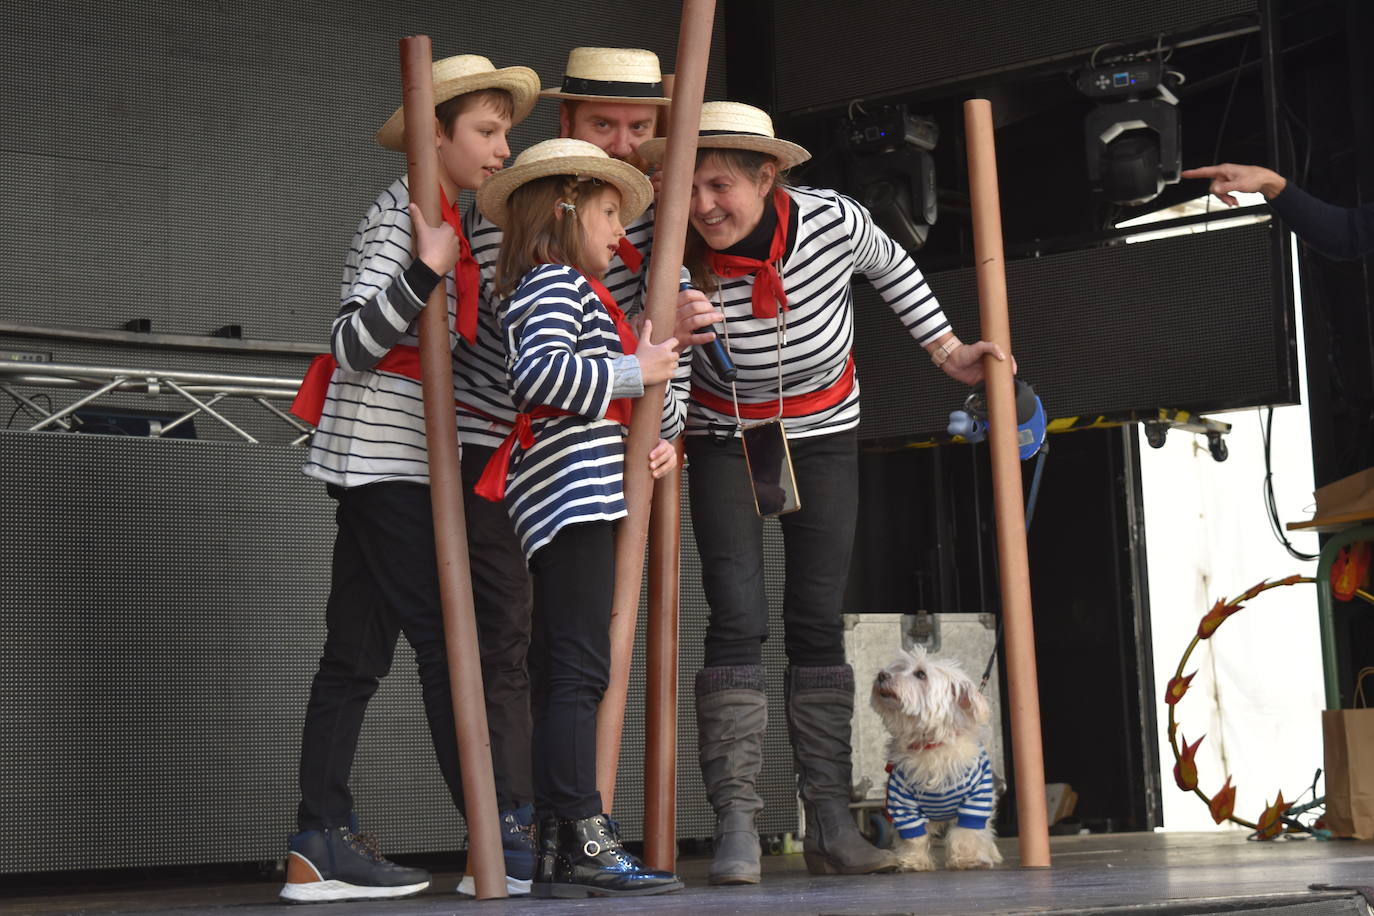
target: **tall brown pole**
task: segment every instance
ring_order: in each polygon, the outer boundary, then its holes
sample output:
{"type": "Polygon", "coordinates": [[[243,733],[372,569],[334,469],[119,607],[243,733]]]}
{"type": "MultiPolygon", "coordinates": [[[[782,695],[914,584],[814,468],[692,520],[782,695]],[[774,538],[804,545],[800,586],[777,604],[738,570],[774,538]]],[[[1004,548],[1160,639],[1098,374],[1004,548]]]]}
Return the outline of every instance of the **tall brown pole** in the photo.
{"type": "MultiPolygon", "coordinates": [[[[645,312],[653,327],[652,342],[660,342],[673,335],[681,264],[685,240],[700,117],[714,15],[715,0],[684,0],[680,27],[674,98],[656,211],[655,244],[650,264],[645,312]]],[[[635,627],[641,589],[653,482],[646,457],[658,441],[665,384],[649,386],[634,406],[626,445],[624,480],[628,515],[619,524],[616,540],[616,572],[611,625],[612,660],[609,685],[598,712],[597,757],[598,786],[605,809],[612,810],[635,627]]]]}
{"type": "MultiPolygon", "coordinates": [[[[1050,859],[1033,624],[1012,363],[984,357],[997,535],[1016,786],[1021,867],[1049,867],[1050,859]]],[[[1012,354],[991,104],[985,99],[971,99],[964,104],[982,339],[998,344],[1007,355],[1012,354]]]]}
{"type": "Polygon", "coordinates": [[[646,744],[644,791],[644,859],[650,867],[671,871],[676,870],[676,802],[680,542],[681,501],[680,486],[684,444],[680,437],[675,443],[679,467],[656,482],[653,496],[649,544],[649,614],[647,635],[646,744]]]}
{"type": "MultiPolygon", "coordinates": [[[[473,603],[459,461],[446,288],[442,281],[431,295],[418,323],[431,497],[444,628],[468,828],[468,871],[474,878],[477,898],[506,897],[505,876],[473,603]]],[[[405,139],[411,195],[429,226],[439,226],[441,215],[435,129],[431,39],[427,36],[413,36],[400,39],[405,139]]]]}
{"type": "MultiPolygon", "coordinates": [[[[648,544],[648,601],[649,615],[646,639],[646,748],[644,790],[644,857],[649,866],[669,871],[676,871],[676,792],[681,481],[684,444],[680,437],[674,444],[677,455],[677,469],[654,483],[648,544]]],[[[663,95],[673,98],[676,75],[663,74],[663,95]]],[[[664,122],[670,120],[671,109],[665,113],[664,122]]],[[[665,137],[667,123],[659,125],[665,137]]]]}

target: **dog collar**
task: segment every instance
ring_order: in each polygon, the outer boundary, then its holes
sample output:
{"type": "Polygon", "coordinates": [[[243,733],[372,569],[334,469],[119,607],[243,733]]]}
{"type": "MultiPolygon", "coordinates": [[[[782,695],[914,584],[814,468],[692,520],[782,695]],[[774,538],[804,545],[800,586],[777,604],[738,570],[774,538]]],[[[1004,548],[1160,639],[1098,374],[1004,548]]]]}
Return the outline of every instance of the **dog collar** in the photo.
{"type": "Polygon", "coordinates": [[[914,743],[908,746],[910,750],[929,750],[943,746],[943,742],[939,742],[935,743],[929,743],[922,745],[914,743]]]}

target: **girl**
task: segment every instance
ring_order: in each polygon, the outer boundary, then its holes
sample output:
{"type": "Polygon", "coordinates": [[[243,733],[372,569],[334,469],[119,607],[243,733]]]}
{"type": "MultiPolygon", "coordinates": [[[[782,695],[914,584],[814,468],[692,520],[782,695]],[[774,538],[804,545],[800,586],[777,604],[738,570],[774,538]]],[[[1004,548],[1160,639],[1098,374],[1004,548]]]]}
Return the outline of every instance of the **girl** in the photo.
{"type": "MultiPolygon", "coordinates": [[[[535,609],[530,663],[534,703],[533,773],[540,846],[532,894],[547,897],[656,894],[683,888],[675,874],[648,869],[622,848],[615,826],[603,812],[595,776],[595,720],[610,668],[609,624],[614,578],[614,522],[626,514],[622,485],[624,453],[622,425],[629,422],[629,401],[650,385],[669,380],[677,364],[677,340],[651,345],[649,321],[638,344],[601,280],[625,233],[623,224],[640,216],[652,198],[651,184],[638,170],[582,140],[558,139],[536,144],[518,157],[514,166],[486,180],[476,198],[482,213],[505,231],[495,279],[513,400],[521,412],[512,433],[493,458],[477,489],[480,495],[506,500],[534,578],[535,609]]],[[[662,439],[648,457],[656,479],[675,467],[676,451],[662,439]]],[[[665,400],[665,426],[674,425],[679,408],[672,397],[665,400]]]]}
{"type": "MultiPolygon", "coordinates": [[[[767,716],[761,648],[768,629],[760,515],[780,515],[786,557],[784,609],[788,725],[806,817],[805,860],[811,873],[871,873],[895,868],[892,855],[869,844],[858,831],[848,807],[851,776],[849,740],[855,683],[844,653],[842,609],[858,506],[856,429],[859,419],[859,390],[852,357],[852,279],[857,272],[868,279],[914,338],[948,375],[972,385],[981,379],[982,355],[1004,356],[992,343],[960,344],[918,268],[856,202],[831,190],[781,186],[784,170],[810,158],[805,148],[775,137],[770,116],[755,107],[731,102],[710,102],[702,110],[685,263],[697,288],[712,295],[720,310],[694,289],[679,295],[677,336],[683,347],[716,339],[709,326],[721,321],[738,378],[727,382],[705,358],[684,361],[683,382],[692,519],[710,612],[703,669],[696,678],[696,698],[703,778],[717,816],[717,845],[709,877],[712,884],[759,883],[759,850],[753,818],[763,803],[756,790],[767,716]]],[[[651,164],[661,160],[666,142],[654,138],[641,144],[641,153],[651,164]]]]}

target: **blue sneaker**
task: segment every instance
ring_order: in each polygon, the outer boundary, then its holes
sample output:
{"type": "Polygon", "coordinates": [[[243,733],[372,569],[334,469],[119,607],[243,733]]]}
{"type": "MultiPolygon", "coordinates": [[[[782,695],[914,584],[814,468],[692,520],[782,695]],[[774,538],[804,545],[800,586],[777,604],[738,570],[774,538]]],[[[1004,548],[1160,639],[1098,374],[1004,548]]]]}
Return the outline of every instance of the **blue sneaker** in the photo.
{"type": "Polygon", "coordinates": [[[402,867],[385,859],[374,838],[347,828],[301,831],[290,838],[286,882],[280,893],[281,898],[289,902],[322,902],[407,897],[423,891],[430,883],[430,874],[423,869],[402,867]]]}
{"type": "MultiPolygon", "coordinates": [[[[533,818],[533,806],[527,805],[518,809],[503,812],[501,816],[501,834],[506,876],[507,896],[528,896],[535,863],[535,845],[532,826],[533,818]]],[[[457,888],[458,893],[467,896],[475,896],[475,881],[472,876],[464,874],[457,888]]]]}

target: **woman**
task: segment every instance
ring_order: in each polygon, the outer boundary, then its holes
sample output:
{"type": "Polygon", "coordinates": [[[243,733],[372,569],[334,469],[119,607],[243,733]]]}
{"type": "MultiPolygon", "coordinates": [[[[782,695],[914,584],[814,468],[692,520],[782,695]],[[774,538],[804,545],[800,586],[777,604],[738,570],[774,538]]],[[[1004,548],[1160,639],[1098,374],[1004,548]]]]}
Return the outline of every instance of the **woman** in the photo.
{"type": "MultiPolygon", "coordinates": [[[[810,157],[805,148],[776,138],[767,113],[740,103],[714,102],[703,106],[685,262],[697,288],[680,296],[676,332],[683,349],[715,339],[718,327],[738,374],[732,385],[702,353],[682,362],[675,384],[687,402],[686,439],[693,524],[711,613],[696,693],[702,774],[717,817],[717,845],[709,879],[716,884],[758,883],[760,851],[753,817],[763,804],[755,788],[766,725],[762,644],[768,635],[760,514],[780,514],[786,557],[784,610],[788,725],[806,817],[805,858],[811,874],[891,871],[896,861],[863,839],[848,809],[851,769],[849,737],[854,698],[853,673],[844,656],[842,610],[858,504],[856,430],[859,419],[859,390],[851,354],[853,334],[851,279],[857,273],[867,277],[916,341],[949,376],[972,385],[981,380],[983,355],[1006,356],[988,341],[965,345],[956,337],[918,268],[856,202],[831,190],[784,186],[783,173],[810,157]],[[782,461],[765,461],[764,451],[782,455],[782,461]]],[[[662,160],[665,140],[648,140],[640,151],[652,164],[662,160]]]]}

